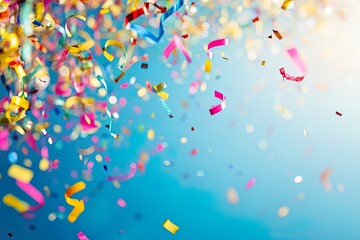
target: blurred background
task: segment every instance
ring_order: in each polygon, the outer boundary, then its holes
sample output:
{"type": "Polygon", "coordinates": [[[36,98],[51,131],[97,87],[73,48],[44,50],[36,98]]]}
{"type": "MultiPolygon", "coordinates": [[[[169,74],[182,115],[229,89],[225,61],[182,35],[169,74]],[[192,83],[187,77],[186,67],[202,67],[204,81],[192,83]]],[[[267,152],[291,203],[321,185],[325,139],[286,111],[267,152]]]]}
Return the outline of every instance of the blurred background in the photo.
{"type": "MultiPolygon", "coordinates": [[[[81,70],[86,62],[70,57],[58,67],[51,67],[53,56],[60,56],[64,47],[56,46],[46,54],[44,62],[49,72],[50,84],[43,90],[27,95],[33,105],[26,118],[16,124],[25,127],[30,121],[34,123],[25,135],[9,130],[9,148],[0,152],[0,198],[10,193],[31,205],[36,203],[19,189],[7,172],[11,164],[17,164],[32,170],[35,174],[31,182],[45,197],[45,205],[33,213],[35,217],[28,219],[9,206],[0,203],[0,239],[78,239],[77,235],[81,230],[90,240],[105,239],[193,239],[360,239],[360,162],[360,129],[357,124],[360,120],[357,104],[360,100],[360,46],[360,1],[294,1],[284,10],[282,1],[203,1],[186,2],[179,11],[164,22],[165,33],[159,43],[153,44],[138,36],[132,65],[117,84],[113,80],[120,72],[117,61],[124,55],[119,49],[115,61],[110,63],[103,55],[101,50],[107,39],[118,39],[128,48],[131,44],[124,26],[124,17],[135,9],[141,8],[142,3],[112,2],[109,14],[98,14],[103,2],[90,1],[54,2],[46,3],[45,11],[57,19],[63,27],[67,18],[76,12],[87,17],[86,23],[74,19],[70,29],[74,35],[82,28],[95,39],[96,45],[90,50],[93,55],[91,70],[98,66],[107,84],[109,101],[107,101],[105,87],[95,79],[95,70],[88,73],[81,70]],[[62,103],[72,95],[95,98],[95,102],[107,102],[113,117],[112,132],[121,134],[117,140],[112,137],[107,126],[110,120],[103,108],[95,110],[97,128],[84,132],[79,121],[80,109],[65,109],[62,103]],[[85,200],[85,210],[73,224],[66,219],[72,208],[64,199],[66,189],[78,181],[84,181],[87,187],[72,198],[85,200]],[[68,71],[76,72],[69,79],[88,74],[92,79],[80,94],[70,83],[71,95],[58,95],[55,90],[56,84],[68,71]],[[308,69],[303,82],[285,81],[278,71],[283,67],[289,75],[302,76],[300,72],[287,53],[288,48],[297,48],[308,69]],[[180,51],[175,51],[167,61],[163,57],[163,51],[173,38],[174,34],[189,36],[181,39],[193,62],[188,64],[180,51]],[[212,70],[209,74],[204,71],[207,43],[220,38],[229,38],[229,45],[213,48],[212,70]],[[146,80],[154,86],[164,81],[169,98],[166,103],[171,110],[171,119],[157,94],[146,89],[146,80]],[[222,101],[214,97],[215,90],[226,95],[226,108],[216,115],[210,115],[209,109],[222,101]],[[125,181],[108,181],[107,177],[128,174],[131,162],[137,164],[136,175],[125,181]],[[44,147],[48,152],[49,168],[41,171],[39,165],[44,147]],[[167,218],[180,229],[173,235],[162,226],[167,218]],[[93,37],[97,23],[102,38],[93,37]],[[30,146],[29,135],[33,138],[38,147],[30,146]],[[279,40],[272,30],[278,30],[283,38],[279,40]],[[140,67],[147,62],[148,68],[140,67]],[[45,127],[48,135],[41,132],[45,127]],[[260,21],[251,21],[258,16],[260,21]]],[[[133,21],[149,28],[156,35],[160,16],[151,6],[151,13],[133,21]]],[[[13,81],[8,92],[3,85],[0,92],[2,98],[18,94],[20,85],[13,81]]],[[[40,43],[58,43],[46,33],[33,30],[40,43]]],[[[25,63],[25,70],[30,69],[37,53],[34,48],[29,59],[22,59],[25,63]]],[[[170,8],[176,1],[158,1],[158,5],[170,8]]],[[[77,39],[67,39],[68,44],[76,44],[77,39]]],[[[27,6],[18,4],[20,14],[27,6]]],[[[3,124],[0,129],[10,129],[10,124],[3,124]]]]}

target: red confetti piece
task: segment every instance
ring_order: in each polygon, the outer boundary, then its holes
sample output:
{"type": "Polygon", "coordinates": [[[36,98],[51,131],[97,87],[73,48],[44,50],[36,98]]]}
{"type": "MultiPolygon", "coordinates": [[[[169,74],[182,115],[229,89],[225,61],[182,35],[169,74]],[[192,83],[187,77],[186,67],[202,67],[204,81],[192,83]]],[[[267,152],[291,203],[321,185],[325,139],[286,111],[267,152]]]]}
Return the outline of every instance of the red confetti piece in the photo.
{"type": "Polygon", "coordinates": [[[185,34],[181,36],[185,39],[188,38],[188,34],[185,34]]]}
{"type": "Polygon", "coordinates": [[[196,129],[193,127],[191,127],[191,131],[194,131],[196,129]]]}
{"type": "Polygon", "coordinates": [[[258,16],[253,19],[252,20],[253,23],[257,22],[258,20],[259,22],[259,17],[258,16]]]}
{"type": "Polygon", "coordinates": [[[342,113],[336,111],[336,113],[338,116],[342,116],[342,113]]]}
{"type": "Polygon", "coordinates": [[[274,33],[279,40],[281,40],[283,38],[281,34],[276,30],[273,30],[274,33]]]}
{"type": "Polygon", "coordinates": [[[193,156],[197,154],[198,150],[195,148],[191,150],[191,155],[193,156]]]}

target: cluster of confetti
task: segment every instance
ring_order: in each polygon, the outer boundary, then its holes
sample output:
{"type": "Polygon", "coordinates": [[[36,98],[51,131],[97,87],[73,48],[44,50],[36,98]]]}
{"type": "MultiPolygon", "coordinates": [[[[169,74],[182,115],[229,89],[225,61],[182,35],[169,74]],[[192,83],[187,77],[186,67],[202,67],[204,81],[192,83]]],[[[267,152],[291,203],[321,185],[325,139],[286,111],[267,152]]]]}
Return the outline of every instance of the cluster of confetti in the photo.
{"type": "MultiPolygon", "coordinates": [[[[207,150],[191,144],[192,136],[203,133],[202,123],[172,127],[186,129],[188,135],[177,138],[177,144],[169,143],[166,134],[177,136],[176,131],[164,134],[164,124],[152,125],[146,123],[161,118],[169,125],[193,117],[180,112],[189,108],[189,103],[196,95],[203,94],[219,99],[221,103],[214,106],[215,101],[193,103],[210,121],[219,119],[235,110],[229,88],[221,87],[216,82],[227,81],[221,78],[220,61],[224,64],[232,60],[230,46],[237,46],[247,61],[256,63],[260,72],[273,64],[262,51],[268,50],[272,53],[282,51],[288,55],[295,68],[283,61],[286,67],[274,68],[279,76],[277,84],[297,84],[301,92],[308,92],[301,85],[310,72],[299,48],[280,45],[280,41],[291,41],[292,28],[280,21],[281,17],[294,18],[298,15],[308,17],[321,24],[320,10],[323,4],[306,1],[297,7],[293,0],[277,1],[202,1],[173,0],[153,2],[134,0],[121,1],[115,0],[97,1],[0,0],[0,148],[2,161],[7,161],[8,167],[0,171],[0,178],[10,178],[16,185],[15,189],[7,188],[2,197],[3,204],[21,214],[23,218],[30,220],[37,217],[38,211],[47,211],[49,222],[67,219],[70,224],[78,221],[91,205],[87,203],[101,193],[107,184],[112,184],[115,191],[127,182],[145,173],[150,160],[155,157],[161,158],[166,150],[190,146],[183,155],[186,160],[203,158],[214,151],[210,146],[207,150]],[[142,138],[153,147],[131,149],[128,139],[139,133],[144,134],[142,138]],[[169,75],[159,72],[156,79],[142,80],[142,76],[161,64],[172,70],[169,75]],[[112,157],[111,152],[113,148],[126,150],[132,154],[126,164],[112,157]],[[171,93],[176,93],[190,99],[182,102],[180,107],[172,101],[171,93]],[[68,159],[66,152],[69,146],[77,151],[78,159],[68,159]],[[54,211],[52,201],[60,196],[65,206],[60,205],[54,211]],[[51,190],[53,183],[64,185],[61,194],[51,190]],[[59,175],[71,176],[71,181],[58,180],[59,175]],[[188,90],[176,89],[176,84],[190,86],[188,90]],[[298,75],[292,76],[284,68],[291,71],[299,71],[298,75]],[[154,113],[157,108],[162,108],[162,114],[154,113]],[[84,182],[97,184],[94,189],[84,182]],[[42,181],[32,181],[37,174],[42,181]],[[150,99],[156,99],[155,104],[149,105],[150,99]],[[20,198],[19,190],[26,194],[20,198]],[[122,110],[132,109],[131,113],[122,110]],[[150,116],[144,116],[150,110],[150,116]]],[[[241,186],[250,193],[262,184],[263,178],[248,176],[248,180],[225,187],[221,197],[231,205],[241,205],[244,198],[241,186]]],[[[294,117],[291,104],[276,102],[273,109],[285,120],[290,120],[294,117]]],[[[331,179],[334,170],[328,167],[319,174],[324,191],[330,192],[332,188],[331,179]]],[[[125,208],[132,203],[124,196],[111,200],[115,207],[125,208]]],[[[166,218],[163,227],[173,234],[184,230],[166,218]]],[[[277,217],[284,218],[291,214],[288,206],[282,206],[277,211],[277,217]]],[[[161,163],[168,168],[176,166],[175,160],[162,158],[161,163]]],[[[269,142],[261,138],[258,143],[259,150],[267,151],[269,142]]],[[[85,229],[78,229],[77,237],[81,240],[89,239],[85,229]]],[[[245,128],[249,135],[255,131],[254,125],[250,122],[245,128]]],[[[306,180],[300,175],[296,175],[292,182],[299,184],[306,180]]],[[[205,173],[202,168],[196,171],[197,178],[203,178],[205,173]]],[[[261,82],[251,90],[255,93],[263,87],[261,82]]],[[[311,138],[308,130],[302,129],[306,139],[311,138]]],[[[188,179],[191,175],[186,171],[181,178],[188,179]]],[[[273,131],[270,127],[266,132],[269,139],[273,131]]],[[[338,191],[344,191],[344,186],[339,182],[338,191]]],[[[242,169],[235,169],[238,176],[242,176],[242,169]]],[[[303,200],[306,195],[300,194],[297,200],[303,200]]],[[[142,220],[142,215],[137,213],[135,219],[142,220]]],[[[9,238],[17,234],[8,232],[9,238]]],[[[244,112],[241,106],[235,111],[244,112]]],[[[240,78],[237,71],[233,78],[240,78]]],[[[35,225],[30,225],[32,230],[36,229],[35,225]]],[[[230,170],[234,169],[234,165],[229,165],[230,170]]],[[[335,115],[342,116],[337,110],[335,115]]]]}

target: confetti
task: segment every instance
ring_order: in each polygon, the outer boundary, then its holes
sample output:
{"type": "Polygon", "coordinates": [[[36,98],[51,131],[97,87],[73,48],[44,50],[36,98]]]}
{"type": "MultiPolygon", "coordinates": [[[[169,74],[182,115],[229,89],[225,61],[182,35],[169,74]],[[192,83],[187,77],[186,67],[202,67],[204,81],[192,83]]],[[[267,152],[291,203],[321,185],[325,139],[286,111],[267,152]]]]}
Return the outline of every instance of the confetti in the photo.
{"type": "Polygon", "coordinates": [[[252,19],[253,24],[254,23],[258,21],[259,21],[259,17],[258,16],[252,19]]]}
{"type": "Polygon", "coordinates": [[[342,113],[341,113],[337,111],[336,110],[336,114],[339,116],[342,116],[342,113]]]}
{"type": "Polygon", "coordinates": [[[233,205],[238,203],[239,201],[239,199],[237,191],[233,187],[229,187],[227,190],[226,194],[227,198],[227,200],[230,204],[234,204],[233,205]]]}
{"type": "Polygon", "coordinates": [[[72,37],[72,33],[69,31],[68,26],[68,21],[72,18],[76,18],[85,22],[86,21],[86,17],[83,16],[79,14],[75,14],[73,15],[72,15],[69,17],[68,18],[66,21],[65,25],[65,29],[66,35],[70,38],[72,37]]]}
{"type": "Polygon", "coordinates": [[[284,10],[286,10],[288,7],[291,2],[292,4],[292,0],[285,0],[282,5],[281,8],[284,10]]]}
{"type": "Polygon", "coordinates": [[[205,60],[205,65],[204,70],[205,72],[210,73],[212,68],[212,62],[208,59],[205,60]]]}
{"type": "Polygon", "coordinates": [[[281,40],[283,37],[282,36],[277,30],[273,30],[273,32],[278,39],[281,40]]]}
{"type": "Polygon", "coordinates": [[[332,185],[329,179],[329,177],[330,177],[332,173],[332,169],[331,168],[327,168],[321,173],[320,178],[320,180],[323,185],[324,190],[328,192],[331,191],[332,187],[332,185]]]}
{"type": "Polygon", "coordinates": [[[115,176],[108,176],[107,179],[109,181],[125,181],[130,179],[134,177],[137,169],[137,165],[135,163],[131,163],[130,165],[130,169],[128,173],[129,174],[122,174],[115,176]]]}
{"type": "Polygon", "coordinates": [[[13,178],[17,180],[25,183],[29,183],[32,179],[34,174],[33,173],[32,171],[28,169],[16,164],[12,164],[8,170],[8,176],[13,178]]]}
{"type": "Polygon", "coordinates": [[[261,66],[265,66],[266,62],[267,61],[262,61],[261,64],[261,66]]]}
{"type": "Polygon", "coordinates": [[[247,182],[247,183],[245,187],[246,190],[247,188],[247,190],[252,188],[255,184],[256,180],[257,179],[253,178],[251,179],[247,182]]]}
{"type": "Polygon", "coordinates": [[[226,105],[226,97],[221,93],[217,91],[215,91],[215,97],[223,101],[222,102],[222,103],[209,109],[210,114],[213,115],[218,113],[224,109],[225,109],[226,105]]]}
{"type": "Polygon", "coordinates": [[[180,9],[184,3],[184,0],[177,0],[173,6],[161,15],[159,25],[159,31],[158,36],[157,36],[153,34],[148,30],[140,25],[133,24],[135,25],[130,24],[130,29],[134,31],[138,34],[138,36],[143,38],[152,43],[158,43],[163,36],[165,32],[165,29],[163,25],[164,21],[172,15],[172,14],[180,9]]]}
{"type": "Polygon", "coordinates": [[[144,63],[142,63],[141,66],[142,69],[147,69],[148,68],[148,64],[144,63]]]}
{"type": "Polygon", "coordinates": [[[82,232],[80,232],[77,234],[78,240],[89,240],[86,235],[82,232]]]}
{"type": "Polygon", "coordinates": [[[167,230],[173,234],[174,234],[178,231],[179,227],[173,223],[168,219],[163,223],[163,227],[167,230]]]}
{"type": "Polygon", "coordinates": [[[284,68],[281,68],[280,71],[281,75],[288,80],[296,81],[299,82],[303,80],[307,72],[307,68],[300,54],[297,50],[296,48],[291,48],[287,49],[287,52],[297,68],[299,69],[304,76],[298,77],[291,76],[285,72],[284,68]]]}
{"type": "Polygon", "coordinates": [[[189,54],[183,45],[181,41],[181,38],[176,34],[174,34],[174,38],[173,39],[169,44],[164,50],[163,55],[166,60],[168,59],[170,55],[175,49],[176,48],[180,50],[182,52],[186,59],[189,63],[191,62],[191,58],[189,54]]]}
{"type": "Polygon", "coordinates": [[[212,59],[213,55],[211,50],[209,49],[213,49],[211,48],[227,45],[229,45],[229,39],[225,38],[226,39],[219,39],[212,41],[209,43],[208,42],[207,49],[207,54],[210,59],[212,59]]]}
{"type": "Polygon", "coordinates": [[[285,206],[280,208],[279,208],[278,212],[278,216],[281,217],[286,217],[289,213],[289,208],[285,206]]]}
{"type": "Polygon", "coordinates": [[[74,207],[68,216],[68,221],[72,223],[76,221],[76,220],[79,216],[84,210],[85,209],[84,202],[83,200],[79,200],[71,198],[70,197],[75,194],[85,189],[86,185],[84,182],[80,181],[71,186],[66,190],[64,195],[66,202],[70,205],[74,207]]]}

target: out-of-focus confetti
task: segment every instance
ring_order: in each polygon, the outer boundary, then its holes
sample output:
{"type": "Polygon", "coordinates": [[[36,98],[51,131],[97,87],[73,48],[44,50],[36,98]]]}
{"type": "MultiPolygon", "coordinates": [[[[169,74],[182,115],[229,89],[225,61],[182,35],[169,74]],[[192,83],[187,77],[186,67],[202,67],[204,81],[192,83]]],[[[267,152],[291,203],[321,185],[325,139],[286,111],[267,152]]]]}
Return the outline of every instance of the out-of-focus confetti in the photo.
{"type": "Polygon", "coordinates": [[[328,192],[332,190],[332,185],[329,178],[330,178],[330,177],[332,173],[333,172],[331,168],[327,168],[325,169],[324,169],[320,176],[320,180],[323,186],[324,190],[328,192]]]}
{"type": "Polygon", "coordinates": [[[247,183],[245,186],[245,189],[250,189],[255,185],[256,179],[257,178],[251,178],[247,183]]]}
{"type": "Polygon", "coordinates": [[[281,217],[286,217],[289,213],[290,211],[288,207],[286,206],[282,206],[284,207],[279,208],[278,212],[278,216],[281,217]]]}
{"type": "Polygon", "coordinates": [[[231,187],[229,187],[226,192],[226,196],[227,200],[230,204],[236,204],[240,201],[239,200],[238,194],[235,188],[231,187]]]}
{"type": "Polygon", "coordinates": [[[82,232],[80,232],[77,234],[78,240],[89,240],[86,235],[82,232]]]}

